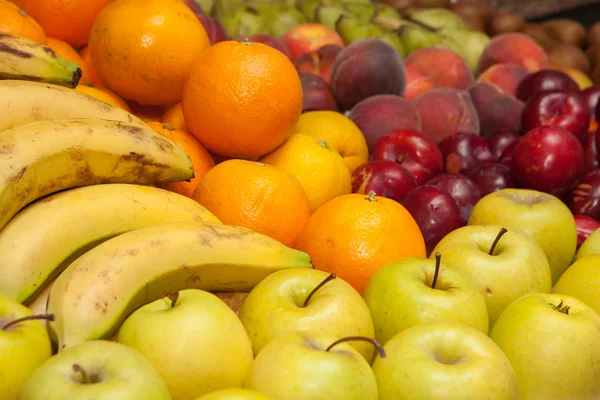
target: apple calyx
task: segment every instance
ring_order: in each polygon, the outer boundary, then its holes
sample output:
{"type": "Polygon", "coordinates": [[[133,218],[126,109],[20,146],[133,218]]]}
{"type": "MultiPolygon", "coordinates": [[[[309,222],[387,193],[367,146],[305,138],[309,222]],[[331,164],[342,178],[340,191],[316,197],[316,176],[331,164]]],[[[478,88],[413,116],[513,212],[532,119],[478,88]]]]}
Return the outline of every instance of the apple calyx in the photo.
{"type": "Polygon", "coordinates": [[[563,300],[561,299],[558,305],[553,305],[555,304],[551,303],[550,304],[554,310],[558,311],[564,314],[569,315],[569,312],[570,306],[567,305],[563,306],[563,300]]]}
{"type": "Polygon", "coordinates": [[[441,260],[441,254],[438,252],[436,252],[435,255],[436,262],[434,275],[431,286],[432,289],[436,289],[436,284],[439,276],[441,260]]]}
{"type": "Polygon", "coordinates": [[[488,254],[491,256],[495,255],[494,254],[495,249],[499,241],[504,234],[508,232],[506,228],[502,227],[492,244],[491,246],[488,254]]]}
{"type": "Polygon", "coordinates": [[[377,201],[376,198],[376,193],[374,191],[370,191],[366,197],[365,196],[365,200],[372,201],[377,201]]]}
{"type": "Polygon", "coordinates": [[[72,368],[75,373],[79,373],[81,377],[80,383],[85,384],[91,384],[98,383],[101,381],[98,376],[94,374],[90,375],[85,369],[78,364],[74,364],[73,363],[72,368]]]}
{"type": "Polygon", "coordinates": [[[6,331],[10,327],[22,322],[33,320],[41,320],[54,321],[55,317],[54,318],[54,314],[41,314],[39,315],[32,315],[23,317],[9,322],[2,327],[2,330],[6,331]]]}
{"type": "Polygon", "coordinates": [[[365,341],[371,343],[375,347],[379,354],[380,358],[385,358],[386,354],[384,350],[382,345],[375,339],[361,336],[351,336],[343,338],[337,340],[328,346],[325,351],[328,352],[335,346],[341,343],[351,341],[365,341]]]}
{"type": "Polygon", "coordinates": [[[310,300],[315,293],[326,284],[330,281],[337,278],[337,276],[335,273],[331,273],[311,291],[305,300],[303,304],[303,308],[306,308],[310,300]]]}
{"type": "Polygon", "coordinates": [[[171,303],[170,307],[173,308],[175,307],[177,302],[179,298],[179,292],[167,292],[164,297],[168,298],[171,302],[171,303]]]}

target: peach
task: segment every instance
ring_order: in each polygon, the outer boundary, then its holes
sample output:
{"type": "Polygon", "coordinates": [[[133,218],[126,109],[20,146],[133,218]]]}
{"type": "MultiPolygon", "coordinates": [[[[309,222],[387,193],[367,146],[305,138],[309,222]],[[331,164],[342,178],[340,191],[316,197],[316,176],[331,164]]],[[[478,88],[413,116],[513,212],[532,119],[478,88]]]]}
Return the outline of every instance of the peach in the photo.
{"type": "Polygon", "coordinates": [[[328,84],[330,83],[332,65],[336,57],[343,48],[342,46],[334,45],[325,45],[315,51],[301,55],[296,60],[294,64],[298,72],[305,72],[312,73],[319,76],[328,84]]]}
{"type": "Polygon", "coordinates": [[[504,131],[519,132],[521,125],[521,114],[525,104],[514,96],[502,91],[495,85],[485,82],[479,82],[472,86],[469,90],[470,97],[479,118],[481,135],[485,137],[493,134],[498,131],[504,131]]]}
{"type": "Polygon", "coordinates": [[[293,62],[303,54],[315,51],[325,45],[330,44],[337,45],[342,47],[345,45],[343,40],[337,32],[322,24],[310,22],[301,24],[295,26],[285,33],[281,39],[289,50],[293,62]]]}
{"type": "Polygon", "coordinates": [[[429,76],[418,67],[415,65],[409,64],[405,64],[406,76],[406,86],[403,97],[409,100],[412,100],[417,97],[421,94],[433,89],[435,86],[433,82],[429,76]]]}
{"type": "Polygon", "coordinates": [[[477,78],[477,82],[483,82],[495,85],[499,89],[503,92],[516,97],[516,91],[519,83],[529,72],[526,68],[519,64],[507,63],[494,64],[477,78]]]}
{"type": "Polygon", "coordinates": [[[425,93],[417,97],[414,101],[420,116],[422,127],[422,133],[437,143],[459,131],[466,131],[478,133],[480,129],[478,116],[475,108],[467,91],[453,88],[436,88],[425,93]]]}
{"type": "Polygon", "coordinates": [[[338,106],[332,93],[331,92],[329,87],[323,79],[317,75],[300,71],[299,75],[303,90],[303,112],[315,110],[324,110],[339,111],[338,106]]]}
{"type": "Polygon", "coordinates": [[[412,52],[405,60],[405,64],[415,65],[429,76],[433,82],[435,86],[439,88],[444,87],[459,89],[465,89],[473,83],[474,79],[473,75],[471,71],[463,58],[453,51],[445,48],[431,47],[425,47],[412,52]]]}
{"type": "Polygon", "coordinates": [[[478,73],[481,74],[493,65],[503,63],[513,63],[518,64],[524,67],[530,72],[534,72],[548,67],[548,56],[545,50],[526,34],[515,32],[510,33],[505,33],[494,37],[486,47],[480,57],[478,67],[478,73]]]}
{"type": "Polygon", "coordinates": [[[363,99],[379,94],[388,94],[400,96],[404,93],[406,82],[405,68],[402,58],[396,49],[390,44],[378,38],[370,38],[368,39],[360,39],[352,43],[343,49],[334,60],[331,75],[331,89],[338,103],[343,111],[349,110],[363,99]]]}
{"type": "Polygon", "coordinates": [[[398,96],[382,94],[369,97],[363,100],[354,106],[349,113],[348,117],[359,127],[366,139],[369,151],[372,152],[380,138],[395,130],[407,129],[419,132],[421,129],[421,121],[417,109],[413,103],[406,99],[398,96]]]}

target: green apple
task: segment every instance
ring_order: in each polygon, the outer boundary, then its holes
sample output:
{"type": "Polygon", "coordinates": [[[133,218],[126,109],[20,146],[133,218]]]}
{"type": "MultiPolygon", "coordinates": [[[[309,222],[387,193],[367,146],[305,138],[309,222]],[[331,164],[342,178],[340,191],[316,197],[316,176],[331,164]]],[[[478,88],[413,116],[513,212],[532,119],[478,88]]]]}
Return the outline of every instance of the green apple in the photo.
{"type": "MultiPolygon", "coordinates": [[[[316,336],[293,333],[283,333],[271,340],[258,354],[243,386],[268,394],[278,400],[378,400],[377,384],[369,363],[349,343],[340,343],[330,348],[337,341],[321,336],[316,336]]],[[[366,341],[367,345],[374,345],[366,341]]]]}
{"type": "Polygon", "coordinates": [[[600,316],[588,306],[572,296],[546,293],[531,293],[520,298],[509,305],[498,319],[490,334],[493,339],[508,357],[516,372],[522,400],[567,400],[600,399],[600,316]]]}
{"type": "Polygon", "coordinates": [[[252,346],[244,328],[234,311],[215,295],[204,290],[189,289],[165,296],[136,310],[125,320],[117,335],[117,341],[139,351],[152,363],[168,385],[173,400],[188,400],[216,390],[231,387],[241,387],[253,360],[252,346]]]}
{"type": "Polygon", "coordinates": [[[534,292],[550,292],[552,288],[551,273],[546,256],[540,246],[530,237],[525,234],[515,230],[508,230],[496,225],[469,225],[457,229],[446,235],[434,248],[433,253],[440,252],[445,263],[452,265],[473,281],[484,298],[487,306],[490,328],[503,310],[514,300],[527,293],[534,292]]]}
{"type": "Polygon", "coordinates": [[[16,400],[22,386],[32,373],[52,355],[51,343],[45,327],[40,320],[35,319],[51,318],[47,316],[33,316],[31,310],[17,302],[4,297],[0,297],[0,397],[4,400],[16,400]]]}
{"type": "Polygon", "coordinates": [[[597,229],[589,235],[586,239],[581,245],[576,255],[576,260],[580,260],[579,259],[589,255],[593,255],[600,254],[600,229],[597,229]]]}
{"type": "Polygon", "coordinates": [[[571,265],[563,274],[555,286],[553,292],[557,294],[564,294],[572,296],[580,300],[592,308],[596,313],[600,314],[600,255],[589,255],[578,260],[571,265]]]}
{"type": "MultiPolygon", "coordinates": [[[[255,357],[264,346],[278,334],[290,332],[304,333],[313,336],[323,336],[336,338],[352,336],[374,337],[374,328],[369,309],[360,295],[353,287],[340,278],[330,279],[334,276],[319,270],[297,268],[278,271],[263,279],[249,294],[239,312],[239,317],[244,325],[252,342],[255,357]]],[[[361,341],[350,343],[370,363],[373,356],[373,345],[361,341]]]]}
{"type": "Polygon", "coordinates": [[[19,396],[19,400],[139,400],[171,400],[167,385],[151,364],[138,352],[123,345],[110,341],[97,340],[84,342],[60,352],[43,363],[30,377],[25,383],[19,396]]]}
{"type": "Polygon", "coordinates": [[[386,358],[376,357],[372,367],[378,384],[380,400],[423,400],[427,399],[446,400],[518,400],[519,396],[515,372],[508,359],[490,338],[478,330],[457,322],[430,322],[411,327],[399,333],[384,345],[386,358]]]}
{"type": "Polygon", "coordinates": [[[439,255],[436,260],[417,258],[406,258],[391,262],[380,268],[371,276],[362,296],[371,312],[375,328],[375,337],[379,343],[384,344],[399,332],[414,325],[426,322],[443,321],[455,321],[469,325],[487,335],[489,323],[487,308],[484,298],[474,283],[456,268],[441,262],[439,255]]]}
{"type": "Polygon", "coordinates": [[[215,391],[197,398],[194,400],[274,400],[273,398],[257,391],[249,389],[243,388],[228,388],[215,391]]]}
{"type": "Polygon", "coordinates": [[[546,193],[532,190],[510,188],[496,191],[485,196],[476,203],[467,225],[499,225],[508,229],[519,230],[531,236],[541,247],[546,255],[552,274],[552,284],[556,283],[562,274],[572,262],[576,250],[577,240],[577,230],[575,220],[570,210],[559,198],[546,193]]]}

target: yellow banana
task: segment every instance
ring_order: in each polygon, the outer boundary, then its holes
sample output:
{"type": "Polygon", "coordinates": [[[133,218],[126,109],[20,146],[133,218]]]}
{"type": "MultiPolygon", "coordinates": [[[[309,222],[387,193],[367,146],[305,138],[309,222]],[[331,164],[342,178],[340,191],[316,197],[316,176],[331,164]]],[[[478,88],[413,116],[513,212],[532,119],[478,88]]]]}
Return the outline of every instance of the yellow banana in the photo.
{"type": "Polygon", "coordinates": [[[144,122],[130,113],[122,109],[103,102],[76,90],[50,84],[20,80],[0,80],[0,131],[35,121],[56,119],[79,118],[92,118],[128,122],[136,125],[147,126],[144,122]]]}
{"type": "Polygon", "coordinates": [[[109,338],[132,311],[163,296],[168,292],[191,288],[213,291],[249,291],[259,282],[273,272],[287,268],[312,268],[309,254],[290,248],[267,236],[245,228],[205,222],[184,223],[158,225],[128,232],[104,242],[80,257],[65,269],[51,287],[47,312],[54,314],[56,320],[48,325],[51,335],[58,344],[59,351],[87,340],[109,338]]]}
{"type": "Polygon", "coordinates": [[[24,206],[41,197],[65,189],[102,183],[122,183],[153,184],[186,180],[194,177],[191,159],[183,150],[166,137],[147,127],[142,127],[123,122],[89,119],[69,119],[33,122],[0,132],[0,230],[24,206]]]}
{"type": "Polygon", "coordinates": [[[126,184],[106,184],[83,187],[64,191],[43,198],[25,207],[0,231],[0,295],[25,304],[45,287],[46,283],[68,266],[69,262],[93,247],[108,239],[132,230],[170,222],[200,222],[204,221],[220,223],[217,217],[197,202],[184,196],[154,187],[126,184]]]}
{"type": "Polygon", "coordinates": [[[0,32],[0,79],[20,79],[41,82],[51,83],[72,88],[77,86],[81,77],[82,73],[80,66],[70,61],[66,60],[49,47],[43,44],[29,38],[4,32],[0,32]]]}

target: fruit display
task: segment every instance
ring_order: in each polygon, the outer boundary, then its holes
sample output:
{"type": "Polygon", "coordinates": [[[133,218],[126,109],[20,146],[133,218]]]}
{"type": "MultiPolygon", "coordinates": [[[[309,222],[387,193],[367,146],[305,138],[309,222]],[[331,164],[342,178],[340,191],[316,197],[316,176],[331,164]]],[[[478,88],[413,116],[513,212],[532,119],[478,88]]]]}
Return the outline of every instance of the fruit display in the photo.
{"type": "Polygon", "coordinates": [[[588,29],[576,21],[557,19],[534,23],[517,14],[493,9],[478,0],[0,0],[0,400],[600,400],[600,52],[600,21],[588,29]]]}

